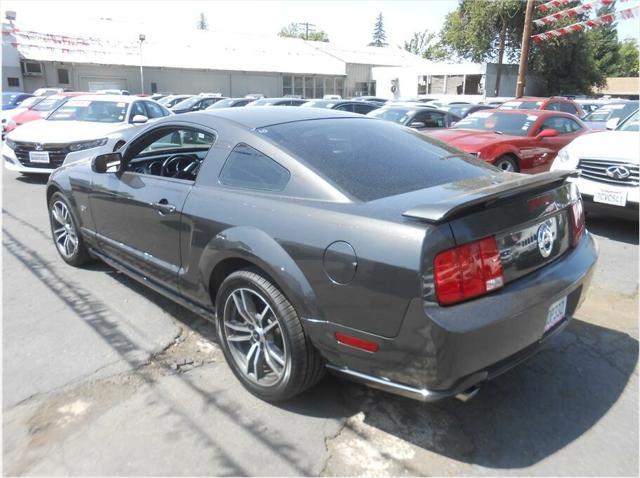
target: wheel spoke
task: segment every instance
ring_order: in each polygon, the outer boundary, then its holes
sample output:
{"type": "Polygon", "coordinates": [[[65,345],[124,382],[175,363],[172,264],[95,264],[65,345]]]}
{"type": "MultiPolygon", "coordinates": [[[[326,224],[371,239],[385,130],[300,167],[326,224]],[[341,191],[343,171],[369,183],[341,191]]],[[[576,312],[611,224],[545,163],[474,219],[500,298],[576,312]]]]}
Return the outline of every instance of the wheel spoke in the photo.
{"type": "Polygon", "coordinates": [[[263,333],[266,334],[272,329],[276,326],[278,325],[277,319],[274,317],[272,322],[268,323],[268,325],[267,326],[263,328],[263,333]]]}
{"type": "Polygon", "coordinates": [[[250,333],[251,331],[249,327],[242,325],[238,323],[234,322],[225,321],[224,324],[227,328],[231,329],[238,332],[250,333]]]}
{"type": "Polygon", "coordinates": [[[56,240],[58,240],[63,237],[66,233],[66,229],[63,227],[59,227],[61,228],[54,229],[54,236],[56,240]]]}
{"type": "Polygon", "coordinates": [[[258,344],[257,342],[252,344],[248,351],[246,355],[246,372],[249,376],[252,373],[254,364],[254,356],[257,352],[259,349],[259,342],[258,344]]]}
{"type": "Polygon", "coordinates": [[[264,348],[258,345],[257,352],[254,354],[253,365],[255,376],[258,381],[263,378],[265,374],[264,369],[264,359],[265,355],[264,352],[264,348]]]}
{"type": "Polygon", "coordinates": [[[276,346],[269,342],[266,342],[265,345],[266,354],[268,355],[274,360],[281,366],[284,367],[285,364],[284,355],[281,356],[279,351],[277,350],[276,346]]]}
{"type": "Polygon", "coordinates": [[[249,313],[246,308],[246,302],[243,295],[242,291],[235,291],[231,294],[236,307],[238,314],[249,324],[253,325],[254,323],[253,317],[249,313]],[[240,297],[237,296],[240,295],[240,297]]]}
{"type": "Polygon", "coordinates": [[[227,335],[227,340],[231,342],[241,342],[250,341],[252,337],[251,333],[242,335],[239,334],[227,335]]]}
{"type": "Polygon", "coordinates": [[[58,223],[62,225],[64,225],[64,220],[60,214],[59,206],[57,202],[52,209],[52,213],[54,220],[58,223]]]}
{"type": "Polygon", "coordinates": [[[276,364],[277,363],[273,358],[266,345],[265,347],[264,357],[267,365],[273,372],[275,374],[279,377],[278,378],[282,375],[283,367],[276,364]]]}

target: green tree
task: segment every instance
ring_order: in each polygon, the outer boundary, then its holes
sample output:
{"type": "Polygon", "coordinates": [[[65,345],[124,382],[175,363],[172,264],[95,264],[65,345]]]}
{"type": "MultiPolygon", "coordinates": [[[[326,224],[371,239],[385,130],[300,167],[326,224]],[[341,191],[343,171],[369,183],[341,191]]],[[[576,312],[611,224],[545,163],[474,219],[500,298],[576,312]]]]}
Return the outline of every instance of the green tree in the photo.
{"type": "Polygon", "coordinates": [[[372,42],[368,46],[381,47],[389,45],[386,42],[386,33],[384,27],[383,20],[383,16],[381,12],[380,12],[375,23],[373,33],[372,42]]]}
{"type": "Polygon", "coordinates": [[[430,60],[443,60],[446,56],[446,54],[437,38],[436,34],[427,30],[420,32],[415,32],[410,40],[404,42],[404,49],[414,54],[430,60]]]}
{"type": "MultiPolygon", "coordinates": [[[[586,39],[592,49],[596,68],[606,76],[614,76],[617,69],[620,58],[619,45],[617,31],[617,24],[614,22],[610,24],[591,29],[585,33],[586,39]]],[[[596,16],[599,17],[606,14],[615,13],[615,2],[611,4],[598,9],[596,16]]]]}
{"type": "Polygon", "coordinates": [[[197,25],[197,29],[200,30],[208,30],[208,23],[205,14],[201,11],[197,25]]]}
{"type": "Polygon", "coordinates": [[[632,38],[628,38],[619,43],[619,59],[617,67],[611,76],[624,77],[638,77],[640,68],[640,53],[637,40],[632,38]]]}
{"type": "Polygon", "coordinates": [[[297,23],[290,23],[290,24],[282,28],[278,34],[278,36],[283,37],[297,38],[306,39],[310,41],[314,41],[329,42],[329,38],[327,33],[322,30],[318,31],[308,31],[308,39],[306,29],[302,28],[301,24],[297,23]]]}
{"type": "Polygon", "coordinates": [[[524,18],[524,3],[518,0],[460,0],[458,7],[446,16],[444,24],[440,34],[439,54],[448,53],[474,62],[497,61],[498,65],[498,74],[496,80],[496,95],[499,88],[501,72],[501,67],[505,54],[510,61],[515,61],[519,54],[524,18]]]}

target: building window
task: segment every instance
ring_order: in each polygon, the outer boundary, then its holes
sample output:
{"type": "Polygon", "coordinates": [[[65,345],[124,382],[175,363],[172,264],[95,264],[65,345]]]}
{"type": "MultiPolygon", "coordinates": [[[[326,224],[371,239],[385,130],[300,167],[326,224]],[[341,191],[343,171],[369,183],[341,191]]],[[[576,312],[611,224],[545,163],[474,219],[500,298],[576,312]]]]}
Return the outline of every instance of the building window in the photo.
{"type": "Polygon", "coordinates": [[[8,87],[19,87],[20,85],[19,78],[15,77],[8,77],[7,79],[8,87]]]}
{"type": "Polygon", "coordinates": [[[304,92],[303,89],[303,77],[294,77],[294,92],[293,94],[298,97],[303,97],[304,92]]]}
{"type": "Polygon", "coordinates": [[[324,92],[324,79],[322,78],[316,78],[315,91],[315,98],[323,98],[325,93],[324,92]]]}
{"type": "Polygon", "coordinates": [[[344,85],[344,81],[343,78],[336,78],[335,81],[335,94],[340,96],[341,97],[345,97],[343,96],[344,92],[343,89],[344,85]]]}
{"type": "Polygon", "coordinates": [[[156,93],[158,92],[157,83],[155,82],[151,82],[151,93],[156,93]]]}
{"type": "Polygon", "coordinates": [[[305,77],[304,81],[305,83],[304,98],[314,98],[314,78],[312,77],[305,77]]]}
{"type": "Polygon", "coordinates": [[[283,96],[291,95],[292,93],[292,77],[290,76],[284,76],[283,79],[283,96]]]}
{"type": "Polygon", "coordinates": [[[66,85],[70,83],[69,80],[69,72],[67,69],[63,69],[59,68],[58,70],[57,68],[58,79],[58,83],[60,84],[64,84],[66,85]]]}

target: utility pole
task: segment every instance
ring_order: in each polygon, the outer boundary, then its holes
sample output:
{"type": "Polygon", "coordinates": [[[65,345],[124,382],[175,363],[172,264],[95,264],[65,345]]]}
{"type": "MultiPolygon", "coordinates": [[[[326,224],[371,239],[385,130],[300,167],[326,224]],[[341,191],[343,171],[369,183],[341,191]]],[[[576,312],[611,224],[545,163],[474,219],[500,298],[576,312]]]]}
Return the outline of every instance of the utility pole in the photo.
{"type": "Polygon", "coordinates": [[[517,82],[516,97],[521,97],[524,95],[526,79],[526,73],[528,64],[529,48],[533,19],[533,13],[535,0],[527,0],[525,16],[525,21],[523,31],[521,54],[517,82]]]}
{"type": "Polygon", "coordinates": [[[305,29],[305,40],[308,40],[309,36],[309,33],[313,33],[315,31],[314,28],[317,25],[306,22],[297,22],[296,25],[299,26],[303,26],[305,29]]]}
{"type": "Polygon", "coordinates": [[[140,79],[141,93],[144,94],[144,78],[143,71],[142,50],[142,45],[146,38],[144,34],[140,34],[139,37],[139,44],[140,50],[139,48],[140,58],[140,79]]]}

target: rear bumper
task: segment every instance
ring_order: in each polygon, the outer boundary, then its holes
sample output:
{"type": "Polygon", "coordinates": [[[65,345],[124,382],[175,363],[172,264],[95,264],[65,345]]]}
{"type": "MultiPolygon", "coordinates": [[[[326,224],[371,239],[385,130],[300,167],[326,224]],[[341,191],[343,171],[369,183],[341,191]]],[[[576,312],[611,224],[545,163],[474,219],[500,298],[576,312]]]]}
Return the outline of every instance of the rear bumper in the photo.
{"type": "Polygon", "coordinates": [[[305,320],[305,330],[330,364],[329,368],[375,387],[425,401],[435,400],[460,393],[509,369],[537,352],[544,343],[565,327],[584,298],[597,258],[597,246],[592,236],[587,233],[579,245],[545,267],[514,281],[495,293],[464,303],[448,307],[426,304],[420,299],[414,299],[409,306],[398,335],[393,338],[375,336],[327,322],[305,320]],[[375,354],[337,344],[334,335],[336,331],[354,335],[379,343],[380,349],[375,354]],[[544,329],[550,305],[567,296],[567,318],[545,333],[544,329]]]}

